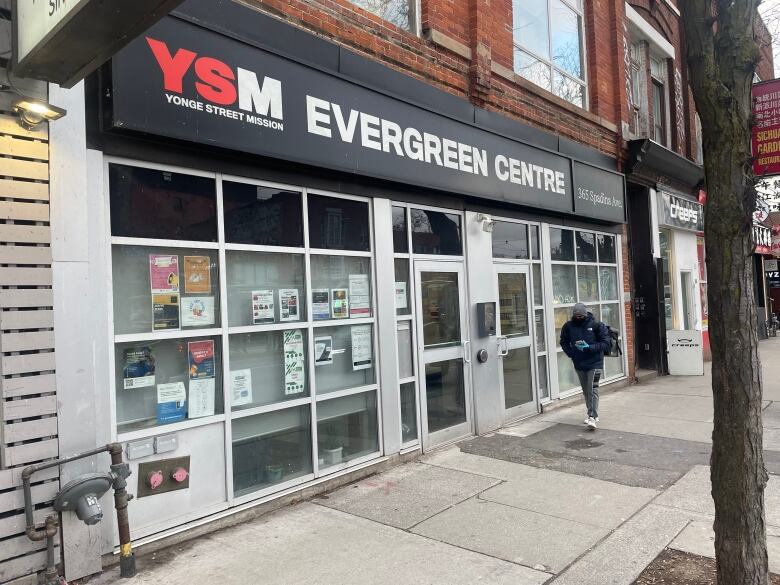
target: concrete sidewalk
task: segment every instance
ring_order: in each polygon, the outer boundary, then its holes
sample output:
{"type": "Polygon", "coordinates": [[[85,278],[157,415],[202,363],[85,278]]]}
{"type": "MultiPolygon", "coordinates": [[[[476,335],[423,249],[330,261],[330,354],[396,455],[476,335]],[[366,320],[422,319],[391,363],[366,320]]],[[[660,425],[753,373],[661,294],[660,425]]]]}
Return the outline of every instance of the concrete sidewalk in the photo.
{"type": "MultiPolygon", "coordinates": [[[[248,583],[333,585],[412,584],[629,585],[665,547],[714,557],[708,461],[712,423],[712,403],[708,375],[701,378],[663,378],[602,397],[600,430],[591,432],[582,426],[582,405],[576,405],[532,418],[490,435],[474,438],[307,502],[223,531],[138,559],[139,576],[121,583],[212,584],[238,585],[248,583]]],[[[770,569],[780,573],[780,478],[780,419],[780,339],[761,342],[765,387],[765,448],[770,480],[766,495],[770,569]]],[[[116,570],[89,581],[98,585],[119,582],[116,570]]]]}

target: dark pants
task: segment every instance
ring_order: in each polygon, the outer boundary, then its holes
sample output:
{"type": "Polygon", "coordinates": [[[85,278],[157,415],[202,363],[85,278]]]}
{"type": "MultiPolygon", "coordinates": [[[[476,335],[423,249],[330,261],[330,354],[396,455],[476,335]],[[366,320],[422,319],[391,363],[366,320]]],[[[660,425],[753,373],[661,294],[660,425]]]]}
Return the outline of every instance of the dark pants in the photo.
{"type": "Polygon", "coordinates": [[[602,374],[602,369],[595,369],[586,371],[575,370],[579,379],[586,404],[588,417],[598,418],[599,394],[598,390],[600,378],[602,374]]]}

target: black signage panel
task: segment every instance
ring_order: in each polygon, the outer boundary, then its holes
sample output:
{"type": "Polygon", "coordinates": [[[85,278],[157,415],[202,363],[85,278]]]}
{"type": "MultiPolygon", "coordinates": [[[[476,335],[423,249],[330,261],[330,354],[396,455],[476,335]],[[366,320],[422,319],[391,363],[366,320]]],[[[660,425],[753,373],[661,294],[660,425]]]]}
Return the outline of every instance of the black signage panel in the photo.
{"type": "Polygon", "coordinates": [[[700,203],[665,192],[659,192],[659,222],[663,225],[698,232],[704,232],[704,212],[703,207],[700,203]]]}
{"type": "MultiPolygon", "coordinates": [[[[113,62],[113,127],[139,131],[430,188],[569,213],[575,212],[572,159],[521,143],[435,113],[173,17],[167,17],[117,55],[113,62]]],[[[599,193],[599,198],[577,204],[580,215],[609,221],[624,222],[624,214],[616,203],[606,207],[600,194],[622,202],[624,197],[622,175],[577,162],[577,173],[586,192],[599,193]]]]}
{"type": "Polygon", "coordinates": [[[625,222],[625,187],[623,177],[619,175],[605,172],[594,167],[574,161],[573,165],[574,179],[574,209],[576,214],[586,217],[608,219],[618,223],[625,222]]]}

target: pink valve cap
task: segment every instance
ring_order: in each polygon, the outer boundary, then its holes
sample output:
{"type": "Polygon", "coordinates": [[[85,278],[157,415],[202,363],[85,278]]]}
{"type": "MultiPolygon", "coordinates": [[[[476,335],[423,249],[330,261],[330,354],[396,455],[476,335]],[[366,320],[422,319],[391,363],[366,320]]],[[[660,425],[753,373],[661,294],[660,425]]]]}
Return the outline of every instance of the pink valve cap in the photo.
{"type": "Polygon", "coordinates": [[[178,483],[182,483],[187,479],[189,475],[187,470],[182,467],[179,467],[174,470],[172,474],[172,478],[178,483]]]}
{"type": "Polygon", "coordinates": [[[163,476],[162,471],[158,470],[149,473],[147,477],[147,483],[152,490],[156,489],[161,486],[164,480],[163,476]]]}

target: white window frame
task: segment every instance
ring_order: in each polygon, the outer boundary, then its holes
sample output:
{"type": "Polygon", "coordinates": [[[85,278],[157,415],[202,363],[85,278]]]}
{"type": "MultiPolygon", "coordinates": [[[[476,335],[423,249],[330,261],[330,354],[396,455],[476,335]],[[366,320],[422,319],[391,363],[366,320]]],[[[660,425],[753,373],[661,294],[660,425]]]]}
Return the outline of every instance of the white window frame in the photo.
{"type": "Polygon", "coordinates": [[[569,265],[575,267],[575,286],[579,300],[578,265],[597,267],[599,294],[601,298],[601,281],[598,269],[602,266],[615,267],[617,275],[617,300],[594,301],[585,303],[589,308],[593,305],[618,305],[620,318],[619,332],[623,353],[620,358],[605,357],[604,359],[621,359],[623,372],[606,378],[606,371],[600,383],[604,384],[613,382],[626,378],[628,374],[627,352],[625,347],[626,333],[626,324],[623,279],[622,234],[608,232],[585,228],[580,228],[551,224],[543,224],[544,244],[542,251],[543,265],[550,267],[543,275],[546,291],[550,291],[545,297],[545,315],[547,322],[547,334],[548,344],[554,344],[554,350],[548,345],[548,363],[550,391],[551,400],[567,398],[581,392],[581,386],[576,386],[569,390],[561,391],[558,375],[558,359],[568,359],[558,344],[559,339],[555,326],[555,309],[571,309],[575,303],[567,303],[557,304],[553,302],[552,265],[569,265]],[[615,239],[616,263],[601,262],[598,256],[596,262],[578,262],[576,255],[576,237],[574,233],[578,231],[591,234],[609,236],[615,239]],[[552,260],[550,246],[550,229],[567,230],[573,232],[575,261],[566,261],[552,260]]]}
{"type": "Polygon", "coordinates": [[[228,507],[235,506],[278,495],[297,486],[341,474],[381,458],[384,452],[382,408],[378,341],[376,282],[376,259],[373,217],[374,212],[371,198],[249,178],[170,165],[157,164],[138,159],[103,156],[104,189],[104,224],[111,227],[109,166],[116,164],[214,179],[217,221],[217,242],[197,242],[176,240],[115,237],[106,229],[106,297],[108,316],[110,420],[112,440],[124,442],[216,424],[224,424],[226,495],[228,507]],[[115,359],[115,343],[207,336],[220,337],[224,413],[121,433],[117,429],[115,359]],[[138,334],[114,334],[112,245],[134,245],[218,250],[219,265],[220,327],[189,330],[151,332],[138,334]],[[310,405],[312,473],[238,496],[233,490],[232,420],[250,416],[295,408],[304,405],[310,405]],[[306,331],[308,396],[297,399],[239,410],[232,410],[229,384],[230,376],[230,335],[252,332],[277,331],[287,329],[300,329],[306,331]],[[228,317],[227,276],[226,255],[230,250],[304,254],[305,261],[306,315],[300,321],[246,326],[230,326],[228,317]],[[301,194],[304,243],[302,247],[291,247],[233,244],[225,242],[222,181],[232,181],[266,187],[293,191],[301,194]],[[373,393],[376,397],[377,451],[321,470],[318,463],[317,406],[321,402],[359,394],[373,393]],[[367,318],[313,320],[311,265],[311,255],[366,257],[371,261],[370,277],[372,316],[367,318]],[[317,328],[355,325],[370,324],[372,328],[374,383],[317,395],[314,356],[314,338],[317,328]],[[310,248],[308,198],[309,194],[368,203],[370,252],[310,248]]]}
{"type": "MultiPolygon", "coordinates": [[[[584,10],[579,8],[576,3],[569,0],[559,0],[566,6],[571,9],[578,15],[580,23],[580,52],[582,64],[582,79],[578,79],[554,64],[552,57],[552,25],[551,10],[553,0],[547,0],[547,28],[548,40],[551,56],[547,58],[540,56],[533,51],[525,47],[513,36],[513,50],[518,50],[526,53],[550,68],[550,89],[539,86],[515,69],[515,73],[544,90],[566,101],[576,107],[580,107],[585,110],[589,110],[589,94],[585,26],[586,26],[584,10]],[[556,72],[582,86],[583,90],[583,105],[579,106],[554,92],[554,80],[556,72]]],[[[514,67],[514,54],[513,56],[513,69],[514,67]]]]}

